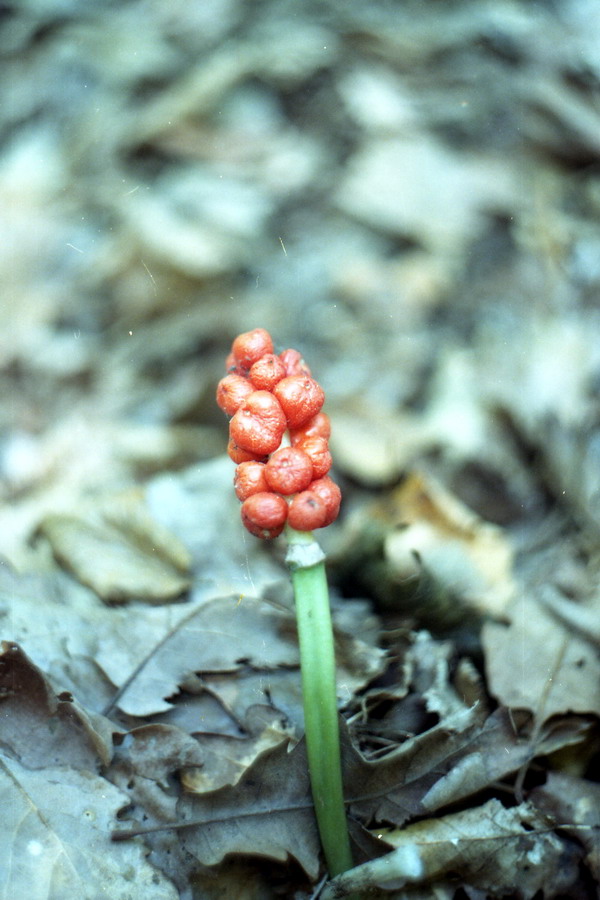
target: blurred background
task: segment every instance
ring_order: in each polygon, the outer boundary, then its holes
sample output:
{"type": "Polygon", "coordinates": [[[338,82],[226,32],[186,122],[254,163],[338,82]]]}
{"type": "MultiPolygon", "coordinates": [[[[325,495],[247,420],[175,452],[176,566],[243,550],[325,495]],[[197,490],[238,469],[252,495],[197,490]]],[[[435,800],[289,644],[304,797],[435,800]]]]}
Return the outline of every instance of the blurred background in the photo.
{"type": "Polygon", "coordinates": [[[574,560],[596,555],[600,521],[600,22],[596,0],[420,2],[304,0],[145,0],[104,4],[75,0],[23,0],[1,4],[0,157],[0,393],[1,553],[17,569],[35,565],[30,538],[47,514],[76,510],[85,499],[192,470],[223,456],[228,426],[213,399],[232,338],[259,325],[271,331],[278,349],[297,346],[326,390],[338,480],[345,486],[344,542],[354,542],[374,501],[381,520],[397,525],[394,488],[412,474],[458,503],[524,547],[540,538],[558,554],[567,532],[575,547],[561,576],[569,592],[592,590],[574,560]]]}

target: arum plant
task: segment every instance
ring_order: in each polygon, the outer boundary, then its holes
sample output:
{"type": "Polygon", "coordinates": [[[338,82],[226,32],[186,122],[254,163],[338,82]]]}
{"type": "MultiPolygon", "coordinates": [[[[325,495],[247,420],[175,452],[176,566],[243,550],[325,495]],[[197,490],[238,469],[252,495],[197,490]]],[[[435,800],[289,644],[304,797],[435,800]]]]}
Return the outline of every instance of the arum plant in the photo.
{"type": "Polygon", "coordinates": [[[332,461],[328,446],[330,422],[322,410],[324,394],[297,350],[289,349],[276,356],[270,334],[261,328],[236,336],[227,363],[228,374],[218,383],[217,404],[231,417],[228,453],[237,465],[233,487],[241,503],[241,520],[250,533],[262,539],[274,539],[285,531],[288,541],[287,561],[293,584],[298,629],[308,765],[316,819],[328,871],[332,877],[353,867],[343,797],[335,674],[334,645],[324,555],[311,532],[334,522],[340,509],[341,491],[328,475],[332,461]]]}

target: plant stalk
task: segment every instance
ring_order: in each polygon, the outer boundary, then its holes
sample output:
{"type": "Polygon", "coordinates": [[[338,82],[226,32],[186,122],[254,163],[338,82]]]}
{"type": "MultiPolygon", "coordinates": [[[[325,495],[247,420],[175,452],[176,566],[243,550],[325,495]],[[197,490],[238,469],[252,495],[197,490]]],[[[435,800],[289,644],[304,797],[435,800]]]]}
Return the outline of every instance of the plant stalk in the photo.
{"type": "Polygon", "coordinates": [[[344,803],[336,690],[334,640],[323,554],[311,532],[298,532],[288,527],[286,531],[289,544],[286,561],[290,569],[294,592],[299,641],[305,727],[305,736],[312,793],[318,828],[329,874],[331,878],[353,867],[344,803]]]}

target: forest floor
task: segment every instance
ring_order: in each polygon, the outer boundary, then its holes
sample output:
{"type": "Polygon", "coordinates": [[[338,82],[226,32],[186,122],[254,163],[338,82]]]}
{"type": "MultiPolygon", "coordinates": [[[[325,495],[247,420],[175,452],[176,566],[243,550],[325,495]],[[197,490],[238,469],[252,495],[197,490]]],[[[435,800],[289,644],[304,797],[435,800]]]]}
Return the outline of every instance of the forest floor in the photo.
{"type": "Polygon", "coordinates": [[[600,879],[600,730],[600,22],[595,1],[407,3],[270,0],[99,4],[77,0],[29,0],[2,7],[0,103],[0,394],[0,598],[2,653],[0,660],[0,896],[47,900],[199,900],[339,896],[356,887],[389,898],[593,898],[600,879]],[[347,813],[357,872],[327,886],[307,781],[297,641],[283,538],[262,543],[242,529],[226,447],[227,422],[213,399],[233,337],[258,325],[270,330],[278,349],[298,347],[325,389],[335,476],[344,494],[341,518],[324,532],[335,625],[347,813]],[[384,875],[375,861],[396,848],[384,875]],[[137,833],[129,840],[112,840],[115,831],[137,833]]]}

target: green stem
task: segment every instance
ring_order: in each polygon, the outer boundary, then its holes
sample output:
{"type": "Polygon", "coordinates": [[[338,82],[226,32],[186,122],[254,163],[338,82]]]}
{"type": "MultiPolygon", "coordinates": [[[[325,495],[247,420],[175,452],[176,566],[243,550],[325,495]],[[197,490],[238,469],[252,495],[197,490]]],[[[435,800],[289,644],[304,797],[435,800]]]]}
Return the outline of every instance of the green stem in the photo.
{"type": "Polygon", "coordinates": [[[319,832],[329,874],[333,877],[353,867],[344,804],[341,766],[338,716],[336,692],[334,641],[323,553],[310,532],[298,532],[288,527],[286,531],[289,544],[287,559],[294,590],[299,641],[305,724],[305,736],[312,793],[319,832]]]}

